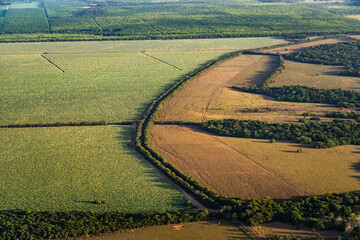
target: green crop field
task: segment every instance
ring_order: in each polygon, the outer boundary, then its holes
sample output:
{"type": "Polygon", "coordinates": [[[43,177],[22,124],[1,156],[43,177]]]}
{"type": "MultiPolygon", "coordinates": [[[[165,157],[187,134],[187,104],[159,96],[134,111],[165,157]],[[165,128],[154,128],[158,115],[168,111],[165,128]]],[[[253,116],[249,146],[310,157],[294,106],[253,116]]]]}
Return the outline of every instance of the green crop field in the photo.
{"type": "Polygon", "coordinates": [[[124,211],[138,212],[147,211],[178,210],[185,209],[183,196],[156,173],[154,169],[134,151],[128,145],[131,141],[132,128],[128,127],[119,127],[103,126],[101,127],[70,127],[48,128],[0,129],[0,134],[2,138],[2,143],[0,147],[0,209],[51,210],[67,210],[124,211]],[[101,200],[106,203],[101,205],[92,204],[93,200],[101,200]]]}
{"type": "Polygon", "coordinates": [[[262,37],[260,38],[229,38],[207,39],[195,39],[173,40],[133,40],[111,41],[92,41],[70,42],[42,42],[20,43],[10,43],[0,44],[0,55],[5,55],[35,53],[41,53],[45,52],[52,53],[79,53],[90,52],[88,53],[98,52],[102,53],[107,52],[112,53],[116,52],[139,51],[173,51],[186,50],[190,51],[199,50],[230,50],[260,47],[287,43],[282,37],[262,37]]]}
{"type": "MultiPolygon", "coordinates": [[[[59,1],[46,0],[39,2],[12,4],[5,19],[5,23],[2,29],[2,33],[27,33],[31,32],[40,34],[48,31],[52,34],[68,34],[60,38],[65,40],[78,38],[69,34],[84,34],[83,39],[90,38],[110,39],[114,37],[121,39],[155,39],[234,37],[251,36],[272,36],[300,34],[311,34],[348,33],[359,32],[360,22],[354,19],[350,19],[320,4],[279,3],[269,4],[253,0],[241,1],[225,0],[220,2],[214,1],[121,1],[94,2],[89,0],[81,1],[77,0],[59,1]]],[[[24,36],[19,36],[12,40],[10,35],[1,37],[10,41],[24,40],[24,36]]],[[[55,39],[51,36],[46,36],[46,40],[55,39]]]]}
{"type": "Polygon", "coordinates": [[[4,19],[2,30],[3,33],[23,33],[44,32],[49,32],[49,27],[48,22],[43,8],[9,8],[4,19]]]}
{"type": "MultiPolygon", "coordinates": [[[[229,47],[238,48],[282,42],[284,40],[274,39],[264,39],[260,38],[258,44],[254,38],[249,40],[239,39],[238,45],[234,39],[227,43],[222,40],[216,45],[216,40],[208,47],[220,49],[212,51],[176,51],[169,50],[159,53],[147,52],[146,55],[139,52],[121,52],[128,47],[134,49],[159,48],[161,42],[165,43],[164,48],[169,49],[173,43],[174,49],[182,49],[176,45],[182,41],[158,41],[154,43],[150,41],[143,41],[143,47],[139,41],[133,47],[130,41],[126,44],[119,42],[94,43],[93,47],[88,49],[89,53],[77,53],[51,54],[52,51],[70,52],[79,46],[78,51],[83,51],[90,43],[48,43],[44,45],[36,43],[18,44],[0,44],[5,53],[17,48],[16,55],[0,55],[0,114],[0,125],[35,123],[76,122],[87,121],[101,121],[116,122],[128,120],[137,120],[149,102],[174,83],[177,79],[208,61],[230,51],[229,47]],[[22,52],[41,52],[46,51],[50,52],[45,57],[54,63],[65,72],[61,71],[38,54],[18,54],[22,52]],[[101,51],[119,50],[119,52],[107,53],[101,53],[101,51]],[[166,64],[151,57],[152,55],[170,64],[166,64]],[[98,53],[91,53],[98,46],[102,47],[97,49],[98,53]],[[170,42],[169,46],[165,42],[170,42]]],[[[185,49],[196,46],[205,48],[208,41],[193,43],[189,40],[182,40],[191,42],[183,45],[185,49]]]]}

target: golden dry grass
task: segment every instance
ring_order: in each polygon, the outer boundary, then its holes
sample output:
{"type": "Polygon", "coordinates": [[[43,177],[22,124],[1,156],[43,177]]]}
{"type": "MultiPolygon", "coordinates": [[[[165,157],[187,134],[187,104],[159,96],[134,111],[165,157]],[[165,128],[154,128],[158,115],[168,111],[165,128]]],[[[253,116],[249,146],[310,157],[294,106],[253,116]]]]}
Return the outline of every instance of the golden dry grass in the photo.
{"type": "Polygon", "coordinates": [[[205,119],[209,106],[214,99],[221,95],[223,91],[234,85],[239,85],[243,86],[251,84],[259,85],[260,84],[267,79],[277,66],[277,58],[273,56],[249,55],[240,55],[240,56],[233,58],[222,63],[193,80],[165,104],[161,112],[160,112],[158,120],[178,120],[199,122],[205,119]]]}
{"type": "Polygon", "coordinates": [[[318,234],[319,234],[324,237],[328,240],[333,240],[338,239],[337,236],[341,236],[344,234],[343,233],[335,230],[317,231],[313,231],[313,229],[312,228],[301,225],[295,225],[277,222],[272,222],[270,223],[266,223],[252,228],[256,231],[267,238],[269,238],[275,235],[274,234],[291,236],[292,235],[305,237],[306,239],[310,238],[311,239],[318,239],[318,234]]]}
{"type": "Polygon", "coordinates": [[[281,87],[279,86],[294,85],[300,85],[325,89],[333,89],[340,88],[346,90],[360,90],[360,77],[343,76],[346,72],[346,68],[341,66],[333,66],[314,64],[301,63],[292,61],[285,60],[285,64],[286,68],[284,73],[283,73],[277,77],[275,83],[271,86],[281,87]]]}
{"type": "Polygon", "coordinates": [[[301,51],[306,48],[308,47],[321,45],[328,44],[333,44],[341,42],[343,42],[354,41],[350,38],[346,37],[339,37],[335,38],[327,39],[322,40],[309,42],[287,46],[277,48],[267,49],[260,52],[266,53],[270,53],[275,54],[279,53],[281,54],[285,54],[293,52],[301,51]]]}
{"type": "MultiPolygon", "coordinates": [[[[287,102],[283,101],[277,101],[270,97],[265,95],[240,92],[228,88],[226,89],[222,89],[222,92],[214,99],[210,103],[204,120],[224,119],[229,118],[248,120],[259,120],[273,122],[298,122],[299,118],[303,118],[302,113],[307,112],[320,116],[322,116],[325,112],[336,111],[342,111],[341,109],[328,104],[308,103],[287,102]],[[252,109],[254,108],[258,108],[260,112],[245,112],[246,109],[252,109]],[[272,109],[269,111],[266,109],[272,109]]],[[[323,121],[327,121],[330,119],[322,118],[323,121]]]]}
{"type": "Polygon", "coordinates": [[[271,143],[267,140],[220,137],[216,137],[222,142],[230,146],[249,158],[252,159],[265,168],[280,176],[287,182],[307,195],[315,195],[329,193],[337,193],[351,191],[360,190],[360,147],[352,145],[340,146],[328,149],[315,149],[308,145],[303,145],[296,143],[288,142],[281,142],[271,143]],[[299,148],[303,149],[303,153],[296,153],[299,148]]]}
{"type": "Polygon", "coordinates": [[[186,174],[191,176],[202,184],[218,192],[222,195],[234,197],[255,198],[261,198],[267,196],[276,199],[280,199],[289,198],[302,195],[302,193],[287,183],[279,176],[267,170],[252,160],[221,141],[215,136],[206,133],[195,127],[156,125],[152,129],[150,135],[151,144],[165,159],[173,164],[186,174]]]}
{"type": "Polygon", "coordinates": [[[137,239],[146,240],[153,240],[157,239],[166,240],[181,240],[186,239],[190,240],[193,239],[200,240],[215,239],[219,240],[236,239],[242,239],[246,240],[249,239],[246,234],[241,231],[238,227],[233,224],[229,222],[223,221],[219,222],[215,221],[205,221],[201,222],[185,223],[151,227],[125,231],[123,232],[118,232],[96,236],[84,238],[76,238],[79,240],[89,239],[94,240],[139,240],[137,239]]]}

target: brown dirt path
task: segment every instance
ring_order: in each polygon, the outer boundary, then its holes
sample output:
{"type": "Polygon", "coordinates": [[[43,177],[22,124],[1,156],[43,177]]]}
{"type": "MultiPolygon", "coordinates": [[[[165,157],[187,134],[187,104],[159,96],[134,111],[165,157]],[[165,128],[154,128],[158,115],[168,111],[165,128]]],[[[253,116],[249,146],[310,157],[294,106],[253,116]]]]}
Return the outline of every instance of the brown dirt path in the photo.
{"type": "Polygon", "coordinates": [[[256,198],[260,198],[268,196],[274,199],[285,199],[304,195],[303,193],[293,187],[286,182],[279,176],[269,171],[234,149],[215,138],[213,135],[206,133],[195,127],[160,125],[155,125],[152,129],[150,135],[151,144],[165,159],[173,164],[186,174],[191,176],[197,180],[202,184],[218,192],[222,195],[233,197],[256,198]]]}

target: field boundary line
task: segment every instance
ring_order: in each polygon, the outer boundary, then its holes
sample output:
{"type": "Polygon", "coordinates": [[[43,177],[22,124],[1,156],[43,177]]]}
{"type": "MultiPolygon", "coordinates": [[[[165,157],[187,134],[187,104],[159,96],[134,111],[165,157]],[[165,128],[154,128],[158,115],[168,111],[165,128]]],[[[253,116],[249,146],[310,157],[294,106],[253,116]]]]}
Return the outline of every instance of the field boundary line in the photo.
{"type": "Polygon", "coordinates": [[[146,53],[144,52],[146,51],[141,51],[140,53],[144,55],[154,59],[161,62],[174,68],[181,71],[182,69],[176,66],[169,63],[158,58],[150,55],[146,53]]]}
{"type": "Polygon", "coordinates": [[[43,7],[45,14],[48,24],[49,32],[52,33],[52,31],[49,19],[46,7],[45,6],[44,0],[43,2],[42,0],[43,7]]]}
{"type": "Polygon", "coordinates": [[[96,24],[100,31],[101,36],[103,32],[103,30],[99,23],[96,21],[95,16],[93,16],[91,17],[95,24],[96,24]]]}
{"type": "Polygon", "coordinates": [[[48,58],[43,55],[45,54],[40,54],[41,57],[45,59],[45,60],[51,64],[59,70],[64,73],[65,71],[49,59],[48,58]]]}

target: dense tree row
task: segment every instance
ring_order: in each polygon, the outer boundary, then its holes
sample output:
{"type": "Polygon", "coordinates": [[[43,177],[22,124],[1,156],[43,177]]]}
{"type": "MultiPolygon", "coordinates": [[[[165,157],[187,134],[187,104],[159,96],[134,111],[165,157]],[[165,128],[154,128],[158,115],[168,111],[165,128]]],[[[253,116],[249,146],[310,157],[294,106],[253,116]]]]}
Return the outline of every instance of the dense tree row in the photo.
{"type": "Polygon", "coordinates": [[[353,75],[360,76],[360,41],[355,41],[353,42],[348,42],[333,44],[329,44],[310,47],[303,50],[303,51],[291,53],[283,56],[287,59],[308,63],[313,63],[331,65],[341,65],[346,66],[349,73],[353,75]]]}
{"type": "Polygon", "coordinates": [[[0,128],[20,128],[39,127],[51,127],[70,126],[90,126],[109,125],[130,125],[134,123],[136,121],[125,121],[121,122],[109,123],[105,121],[97,121],[91,122],[87,121],[83,121],[81,122],[64,122],[48,123],[44,123],[24,124],[16,124],[4,125],[0,125],[0,128]]]}
{"type": "Polygon", "coordinates": [[[295,86],[269,87],[258,88],[253,86],[248,87],[233,87],[234,89],[247,92],[261,94],[265,94],[275,98],[276,100],[281,101],[299,102],[316,103],[323,103],[332,104],[336,105],[340,107],[351,108],[360,106],[360,93],[354,91],[338,89],[319,89],[311,87],[301,86],[295,86]]]}
{"type": "Polygon", "coordinates": [[[266,79],[262,85],[262,88],[269,88],[270,84],[274,83],[277,76],[281,74],[285,69],[285,63],[284,59],[280,54],[279,56],[279,66],[271,75],[268,79],[266,79]]]}
{"type": "Polygon", "coordinates": [[[283,123],[271,123],[259,121],[224,119],[226,120],[211,120],[202,124],[202,129],[219,135],[236,137],[249,138],[275,139],[278,140],[296,140],[303,143],[308,143],[314,141],[318,142],[316,145],[317,148],[322,148],[333,147],[339,145],[347,145],[349,144],[360,145],[360,124],[354,121],[338,121],[322,123],[314,122],[308,122],[303,124],[283,123]]]}
{"type": "Polygon", "coordinates": [[[117,212],[111,212],[99,213],[87,211],[54,212],[44,211],[31,211],[10,210],[6,211],[0,211],[0,239],[6,240],[21,239],[45,239],[64,238],[82,236],[86,236],[90,234],[99,234],[119,230],[131,229],[149,226],[161,225],[174,223],[206,220],[210,219],[208,211],[204,210],[189,213],[183,212],[151,213],[142,213],[136,214],[117,212]]]}
{"type": "Polygon", "coordinates": [[[285,201],[277,203],[268,198],[247,200],[234,200],[237,204],[230,206],[224,206],[219,210],[219,214],[225,218],[238,218],[245,221],[251,225],[255,225],[269,221],[279,221],[296,224],[303,223],[306,225],[319,230],[324,229],[337,229],[344,232],[348,227],[352,227],[351,231],[355,237],[355,239],[360,239],[360,234],[359,221],[357,220],[360,209],[360,192],[350,192],[342,194],[327,194],[320,196],[312,196],[303,198],[297,201],[285,201]]]}
{"type": "Polygon", "coordinates": [[[341,118],[350,119],[354,119],[358,122],[360,122],[360,113],[356,112],[330,112],[325,114],[325,117],[334,118],[341,118]]]}

